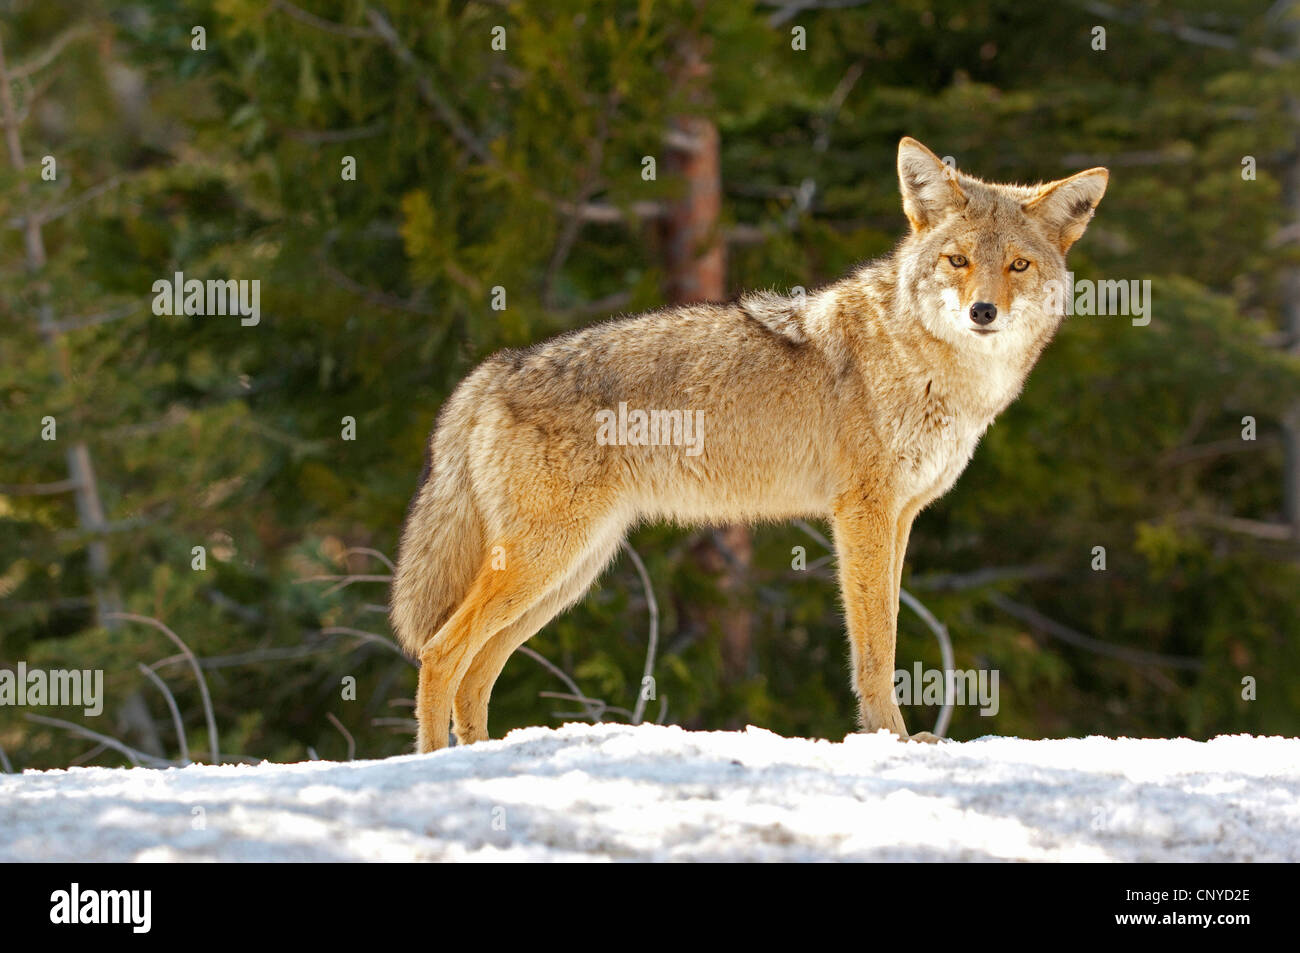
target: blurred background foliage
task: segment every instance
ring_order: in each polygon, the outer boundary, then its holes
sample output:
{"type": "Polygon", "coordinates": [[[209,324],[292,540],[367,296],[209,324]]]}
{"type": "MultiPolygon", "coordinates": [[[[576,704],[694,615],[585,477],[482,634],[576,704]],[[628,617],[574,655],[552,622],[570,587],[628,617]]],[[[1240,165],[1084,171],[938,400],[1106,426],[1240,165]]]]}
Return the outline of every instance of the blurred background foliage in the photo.
{"type": "MultiPolygon", "coordinates": [[[[951,630],[958,667],[999,670],[1002,707],[993,719],[959,707],[951,736],[1293,734],[1300,711],[1300,550],[1285,498],[1284,420],[1300,398],[1300,368],[1283,311],[1297,262],[1300,173],[1296,6],[1283,3],[875,3],[514,0],[190,0],[2,0],[0,26],[24,166],[0,165],[0,664],[105,669],[106,717],[43,709],[163,758],[179,750],[165,700],[138,667],[152,664],[177,698],[194,757],[209,751],[197,681],[156,628],[97,616],[95,598],[166,623],[202,658],[225,753],[276,760],[347,756],[349,732],[361,757],[409,751],[415,670],[390,647],[350,632],[387,633],[383,559],[394,551],[436,411],[455,383],[485,355],[614,314],[664,305],[662,235],[646,211],[681,196],[665,140],[676,116],[704,117],[720,131],[727,289],[813,287],[890,248],[904,230],[893,160],[904,133],[990,180],[1032,182],[1108,164],[1111,188],[1071,263],[1077,277],[1152,281],[1152,323],[1140,328],[1125,317],[1073,317],[951,493],[917,520],[904,582],[951,630]],[[152,282],[174,274],[261,280],[261,321],[152,315],[152,282]],[[88,520],[71,493],[31,489],[68,479],[68,446],[85,444],[105,517],[88,520]],[[35,215],[48,261],[33,269],[24,228],[35,215]],[[703,83],[682,81],[689,49],[711,66],[703,83]],[[43,417],[56,418],[58,440],[41,440],[43,417]],[[95,573],[92,544],[107,553],[107,573],[95,573]],[[55,180],[41,178],[42,156],[57,160],[55,180]],[[1242,440],[1243,417],[1255,418],[1258,439],[1242,440]],[[507,289],[506,310],[490,307],[495,286],[507,289]],[[657,178],[642,177],[644,156],[657,157],[657,178]]],[[[782,733],[841,738],[855,723],[833,564],[799,526],[758,527],[741,589],[724,591],[692,554],[711,529],[639,528],[630,540],[647,563],[661,613],[655,716],[698,730],[759,724],[782,733]],[[754,642],[737,670],[699,605],[747,612],[754,642]],[[791,568],[799,545],[811,568],[791,568]]],[[[645,653],[648,605],[635,569],[623,555],[586,599],[529,643],[593,697],[631,709],[645,653]]],[[[120,752],[0,708],[0,742],[17,768],[123,763],[120,752]]],[[[493,696],[492,736],[582,707],[538,693],[567,690],[551,671],[520,653],[508,665],[493,696]]],[[[937,644],[917,616],[902,611],[898,665],[939,665],[937,644]]],[[[905,710],[911,728],[930,727],[935,708],[905,710]]]]}

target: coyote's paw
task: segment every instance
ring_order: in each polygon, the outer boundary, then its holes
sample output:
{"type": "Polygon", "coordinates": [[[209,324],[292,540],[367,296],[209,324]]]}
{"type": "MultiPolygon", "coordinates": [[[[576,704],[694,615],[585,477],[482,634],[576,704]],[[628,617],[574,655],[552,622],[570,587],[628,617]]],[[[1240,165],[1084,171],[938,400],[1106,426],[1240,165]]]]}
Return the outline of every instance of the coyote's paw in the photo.
{"type": "Polygon", "coordinates": [[[934,744],[945,743],[949,743],[950,739],[941,738],[927,731],[921,731],[910,734],[907,738],[902,740],[934,744]]]}

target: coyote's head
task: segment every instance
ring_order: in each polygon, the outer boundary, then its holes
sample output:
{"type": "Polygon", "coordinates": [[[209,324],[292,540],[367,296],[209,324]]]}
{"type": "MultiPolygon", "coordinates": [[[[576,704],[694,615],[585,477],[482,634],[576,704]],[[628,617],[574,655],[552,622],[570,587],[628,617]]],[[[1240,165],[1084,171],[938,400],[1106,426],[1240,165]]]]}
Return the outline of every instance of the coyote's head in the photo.
{"type": "Polygon", "coordinates": [[[956,346],[994,353],[1036,352],[1052,337],[1062,320],[1063,290],[1066,282],[1065,253],[1084,231],[1105,190],[1109,171],[1100,167],[1038,186],[989,184],[955,170],[914,139],[904,138],[899,145],[898,168],[904,209],[913,230],[899,248],[899,294],[902,313],[918,316],[930,334],[956,346]]]}

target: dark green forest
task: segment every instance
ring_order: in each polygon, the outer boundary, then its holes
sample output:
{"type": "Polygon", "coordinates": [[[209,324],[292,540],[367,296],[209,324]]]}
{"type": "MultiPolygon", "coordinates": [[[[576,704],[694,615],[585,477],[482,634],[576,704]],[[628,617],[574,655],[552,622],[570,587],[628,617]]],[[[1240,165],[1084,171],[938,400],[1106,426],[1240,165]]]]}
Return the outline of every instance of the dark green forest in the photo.
{"type": "MultiPolygon", "coordinates": [[[[204,0],[0,0],[0,448],[0,667],[103,669],[105,710],[0,707],[0,746],[12,768],[211,760],[208,696],[223,760],[382,757],[411,751],[416,670],[389,640],[386,578],[436,413],[455,384],[489,353],[679,298],[681,224],[723,256],[722,293],[818,286],[891,249],[905,231],[894,161],[900,136],[913,136],[975,176],[1029,184],[1107,165],[1110,189],[1069,261],[1077,279],[1150,282],[1149,322],[1122,315],[1070,316],[1018,400],[991,428],[956,487],[915,522],[903,584],[950,633],[957,667],[1000,672],[999,713],[956,707],[951,738],[1295,734],[1300,706],[1300,436],[1300,2],[1150,2],[589,0],[204,0]],[[154,283],[184,278],[259,281],[260,316],[156,314],[154,283]],[[721,200],[712,222],[695,219],[699,159],[715,159],[721,200]]],[[[843,622],[826,525],[638,529],[626,551],[578,606],[550,624],[509,662],[493,696],[491,733],[584,718],[630,719],[653,625],[659,637],[646,718],[708,731],[756,724],[783,734],[840,739],[855,726],[843,622]]],[[[897,664],[940,666],[940,646],[923,618],[903,607],[897,664]]],[[[904,708],[909,727],[932,727],[937,706],[904,708]]]]}

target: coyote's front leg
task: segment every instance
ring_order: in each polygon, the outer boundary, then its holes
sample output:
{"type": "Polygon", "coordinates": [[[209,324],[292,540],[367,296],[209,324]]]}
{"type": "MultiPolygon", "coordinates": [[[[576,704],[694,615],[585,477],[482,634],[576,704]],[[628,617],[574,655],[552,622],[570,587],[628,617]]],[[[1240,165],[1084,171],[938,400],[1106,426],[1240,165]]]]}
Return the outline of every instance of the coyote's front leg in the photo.
{"type": "Polygon", "coordinates": [[[841,586],[850,643],[854,685],[859,701],[859,721],[863,731],[874,731],[883,727],[904,739],[908,736],[895,696],[893,682],[898,604],[896,554],[899,513],[885,501],[865,497],[859,492],[846,495],[836,502],[833,520],[841,586]]]}

